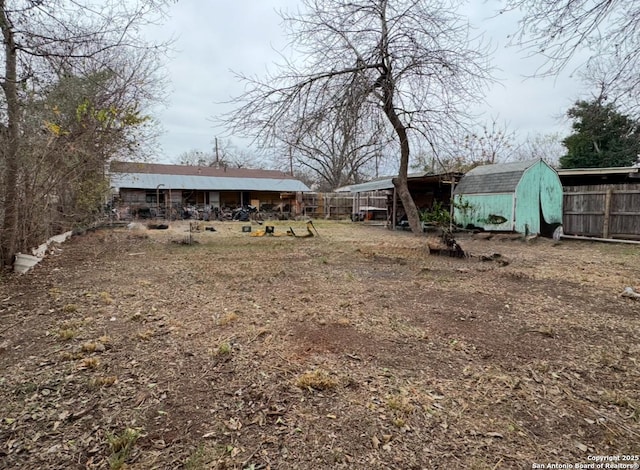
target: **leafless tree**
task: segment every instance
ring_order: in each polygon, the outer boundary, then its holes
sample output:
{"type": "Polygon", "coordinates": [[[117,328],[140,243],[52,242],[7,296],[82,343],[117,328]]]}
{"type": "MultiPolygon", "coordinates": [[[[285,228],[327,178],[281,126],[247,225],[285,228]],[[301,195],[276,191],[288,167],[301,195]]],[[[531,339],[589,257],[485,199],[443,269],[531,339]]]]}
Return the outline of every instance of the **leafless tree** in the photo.
{"type": "Polygon", "coordinates": [[[418,212],[407,186],[411,142],[421,138],[436,146],[446,137],[447,129],[464,118],[464,110],[481,96],[490,74],[486,48],[471,35],[468,22],[458,14],[459,2],[432,0],[355,0],[348,2],[337,0],[303,0],[303,11],[282,15],[298,59],[287,62],[279,67],[277,73],[261,78],[240,75],[248,90],[237,98],[238,108],[226,118],[231,131],[252,134],[266,144],[277,140],[282,125],[293,122],[310,123],[335,119],[342,120],[365,117],[383,122],[392,130],[399,149],[399,170],[395,185],[414,233],[421,233],[418,212]]]}
{"type": "Polygon", "coordinates": [[[164,14],[165,0],[146,0],[134,2],[108,1],[91,4],[76,0],[0,0],[0,29],[5,43],[1,51],[0,94],[0,160],[4,176],[0,187],[1,249],[0,263],[7,265],[18,250],[27,249],[55,225],[50,221],[60,222],[68,228],[63,219],[81,220],[88,211],[94,211],[100,197],[87,196],[105,182],[104,167],[109,158],[132,154],[136,150],[151,121],[142,115],[141,106],[158,96],[158,60],[165,46],[154,47],[140,38],[140,28],[147,23],[158,21],[164,14]],[[38,221],[45,209],[52,215],[57,212],[61,218],[38,221]]]}
{"type": "MultiPolygon", "coordinates": [[[[320,191],[330,191],[347,184],[363,183],[365,178],[376,175],[377,169],[382,162],[385,147],[390,141],[391,137],[379,120],[370,121],[353,114],[351,118],[343,119],[339,116],[325,117],[321,120],[310,122],[299,120],[286,127],[287,131],[281,133],[279,137],[284,140],[285,147],[290,153],[294,165],[306,170],[313,176],[320,191]]],[[[348,111],[355,112],[361,111],[357,109],[348,111]]]]}
{"type": "Polygon", "coordinates": [[[416,160],[414,167],[433,172],[466,172],[480,165],[493,164],[510,160],[518,147],[516,133],[508,128],[508,124],[499,122],[498,117],[493,117],[490,122],[482,125],[477,125],[473,128],[465,127],[452,128],[449,141],[437,151],[423,151],[416,160]]]}
{"type": "Polygon", "coordinates": [[[266,165],[261,156],[239,147],[229,140],[215,138],[213,142],[213,149],[210,151],[202,151],[195,148],[183,153],[176,159],[176,164],[182,165],[219,167],[244,168],[264,168],[266,165]]]}
{"type": "Polygon", "coordinates": [[[513,43],[529,49],[532,53],[541,55],[547,59],[544,65],[539,71],[541,75],[554,75],[566,68],[579,53],[584,53],[587,58],[582,65],[586,66],[585,78],[598,87],[603,86],[610,99],[631,99],[636,109],[640,103],[640,34],[640,4],[634,0],[505,0],[505,10],[516,10],[522,14],[518,33],[513,37],[513,43]]]}
{"type": "Polygon", "coordinates": [[[560,157],[566,154],[567,150],[562,143],[563,137],[556,133],[550,134],[536,134],[530,135],[519,145],[514,150],[510,159],[514,161],[521,161],[535,159],[541,159],[550,165],[554,166],[558,165],[560,157]]]}

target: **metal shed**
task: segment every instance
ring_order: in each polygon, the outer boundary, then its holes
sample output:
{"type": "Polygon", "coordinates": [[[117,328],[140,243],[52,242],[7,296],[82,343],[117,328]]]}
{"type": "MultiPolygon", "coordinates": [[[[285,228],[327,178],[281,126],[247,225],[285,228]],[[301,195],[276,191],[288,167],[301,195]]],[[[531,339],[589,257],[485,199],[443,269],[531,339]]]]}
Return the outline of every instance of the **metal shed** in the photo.
{"type": "Polygon", "coordinates": [[[562,222],[563,188],[556,171],[540,159],[527,161],[480,166],[475,168],[466,174],[454,190],[454,218],[457,223],[465,227],[471,226],[481,228],[488,231],[512,231],[525,234],[537,234],[550,235],[562,222]]]}

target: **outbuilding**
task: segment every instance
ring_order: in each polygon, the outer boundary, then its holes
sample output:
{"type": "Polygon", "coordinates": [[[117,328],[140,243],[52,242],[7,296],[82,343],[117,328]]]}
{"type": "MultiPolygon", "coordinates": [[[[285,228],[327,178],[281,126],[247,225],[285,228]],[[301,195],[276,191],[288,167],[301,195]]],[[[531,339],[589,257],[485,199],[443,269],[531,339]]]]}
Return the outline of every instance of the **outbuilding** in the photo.
{"type": "Polygon", "coordinates": [[[535,234],[552,235],[555,229],[562,224],[563,187],[556,171],[541,159],[526,161],[479,166],[467,173],[460,181],[454,190],[454,219],[460,226],[478,228],[488,231],[508,231],[526,234],[535,234]]]}

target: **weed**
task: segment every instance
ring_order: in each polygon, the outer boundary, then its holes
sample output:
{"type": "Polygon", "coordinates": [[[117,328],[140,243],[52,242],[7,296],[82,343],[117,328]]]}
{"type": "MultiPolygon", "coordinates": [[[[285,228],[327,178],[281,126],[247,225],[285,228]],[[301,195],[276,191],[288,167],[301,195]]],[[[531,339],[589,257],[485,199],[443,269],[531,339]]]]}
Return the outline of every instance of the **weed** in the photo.
{"type": "Polygon", "coordinates": [[[88,353],[92,353],[96,351],[98,348],[98,344],[95,342],[87,342],[83,344],[82,344],[81,348],[82,352],[88,353]]]}
{"type": "Polygon", "coordinates": [[[107,335],[104,335],[100,337],[99,336],[98,341],[105,345],[110,343],[111,342],[111,338],[107,335]]]}
{"type": "Polygon", "coordinates": [[[94,369],[98,367],[100,363],[99,359],[94,357],[89,357],[91,358],[85,358],[80,361],[79,366],[78,364],[79,369],[94,369]]]}
{"type": "Polygon", "coordinates": [[[232,347],[230,343],[226,342],[220,344],[215,355],[222,356],[231,354],[232,350],[232,347]]]}
{"type": "Polygon", "coordinates": [[[399,428],[403,428],[406,426],[406,422],[404,419],[400,418],[397,418],[393,420],[393,424],[397,427],[399,428]]]}
{"type": "Polygon", "coordinates": [[[219,325],[224,326],[234,322],[238,320],[239,316],[234,312],[227,314],[224,318],[220,319],[219,324],[219,325]]]}
{"type": "Polygon", "coordinates": [[[76,337],[78,333],[77,330],[69,328],[65,328],[67,329],[62,329],[58,332],[58,336],[60,340],[66,341],[70,340],[76,337]]]}
{"type": "Polygon", "coordinates": [[[139,332],[137,335],[138,338],[143,341],[148,341],[152,338],[154,334],[153,330],[147,330],[143,332],[139,332]]]}
{"type": "Polygon", "coordinates": [[[48,294],[56,300],[58,300],[60,297],[62,293],[60,289],[58,288],[51,288],[50,290],[49,288],[48,294]]]}
{"type": "Polygon", "coordinates": [[[130,428],[126,428],[119,434],[107,434],[107,441],[112,454],[108,458],[110,470],[118,470],[122,468],[127,460],[130,456],[134,445],[141,435],[141,430],[130,428]]]}
{"type": "Polygon", "coordinates": [[[108,376],[104,377],[100,377],[94,378],[89,381],[90,385],[94,387],[108,387],[113,385],[118,382],[117,381],[117,377],[115,376],[108,376]]]}
{"type": "Polygon", "coordinates": [[[202,444],[200,445],[186,460],[184,463],[185,470],[204,470],[211,467],[208,466],[211,462],[211,457],[207,454],[209,453],[202,444]]]}
{"type": "Polygon", "coordinates": [[[63,361],[73,361],[77,360],[82,359],[83,355],[79,352],[73,352],[65,351],[60,353],[60,360],[63,361]]]}
{"type": "Polygon", "coordinates": [[[78,308],[79,307],[75,304],[66,304],[62,309],[64,313],[73,313],[77,312],[78,308]]]}
{"type": "Polygon", "coordinates": [[[135,322],[141,321],[143,320],[143,316],[141,312],[139,311],[138,311],[131,315],[130,320],[133,321],[137,321],[135,322]]]}
{"type": "Polygon", "coordinates": [[[114,301],[110,294],[106,292],[102,292],[99,294],[101,302],[105,305],[109,305],[113,304],[114,301]]]}
{"type": "Polygon", "coordinates": [[[408,398],[404,396],[400,395],[394,395],[388,397],[385,402],[388,409],[397,412],[405,414],[411,414],[414,410],[414,406],[410,403],[408,398]]]}
{"type": "Polygon", "coordinates": [[[321,369],[317,369],[314,371],[308,371],[303,374],[296,380],[295,385],[300,388],[306,389],[325,390],[335,389],[339,383],[337,380],[330,376],[328,372],[321,369]]]}

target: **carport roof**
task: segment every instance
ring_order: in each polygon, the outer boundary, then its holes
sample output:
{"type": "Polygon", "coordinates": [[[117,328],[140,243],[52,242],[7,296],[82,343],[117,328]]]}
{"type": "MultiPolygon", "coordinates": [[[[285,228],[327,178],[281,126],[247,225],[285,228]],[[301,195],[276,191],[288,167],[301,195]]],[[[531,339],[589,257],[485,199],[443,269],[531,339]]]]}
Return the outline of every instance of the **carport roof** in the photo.
{"type": "MultiPolygon", "coordinates": [[[[423,173],[408,174],[407,178],[409,185],[414,183],[418,184],[423,183],[427,184],[440,183],[451,183],[452,181],[456,181],[463,175],[454,172],[450,173],[434,174],[425,172],[423,173]]],[[[397,177],[386,177],[378,179],[365,183],[350,186],[349,188],[351,193],[357,193],[373,191],[392,190],[394,187],[393,180],[397,177]]]]}

